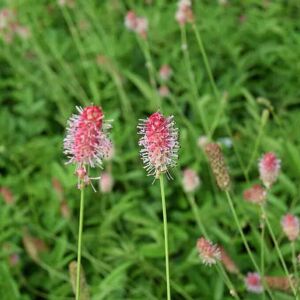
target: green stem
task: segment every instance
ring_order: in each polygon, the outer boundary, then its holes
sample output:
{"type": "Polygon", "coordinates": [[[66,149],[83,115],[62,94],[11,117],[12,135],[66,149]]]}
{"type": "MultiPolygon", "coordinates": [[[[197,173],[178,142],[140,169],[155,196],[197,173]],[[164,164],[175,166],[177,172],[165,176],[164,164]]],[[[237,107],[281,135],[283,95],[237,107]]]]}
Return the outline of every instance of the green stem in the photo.
{"type": "Polygon", "coordinates": [[[200,230],[205,237],[207,239],[208,239],[208,235],[203,225],[198,212],[198,208],[195,202],[195,198],[194,195],[191,194],[187,194],[187,197],[193,212],[195,219],[200,230]]]}
{"type": "Polygon", "coordinates": [[[84,189],[82,186],[81,190],[80,207],[79,223],[78,238],[77,263],[77,268],[76,287],[76,300],[79,300],[80,298],[80,274],[81,262],[81,258],[82,238],[82,231],[83,225],[84,205],[84,189]]]}
{"type": "Polygon", "coordinates": [[[292,281],[286,265],[282,254],[277,241],[271,225],[269,222],[267,215],[263,207],[261,205],[262,212],[265,216],[265,220],[269,231],[274,244],[278,255],[280,259],[282,266],[287,277],[291,288],[294,295],[297,300],[298,300],[298,298],[296,290],[294,285],[292,281]]]}
{"type": "Polygon", "coordinates": [[[203,129],[206,135],[209,132],[205,117],[203,113],[203,109],[199,109],[197,104],[199,98],[197,85],[195,80],[195,76],[193,72],[188,47],[186,33],[185,27],[181,26],[181,45],[184,57],[185,62],[185,66],[187,70],[188,75],[192,89],[193,101],[191,101],[191,104],[196,113],[200,118],[203,129]]]}
{"type": "Polygon", "coordinates": [[[292,252],[293,267],[294,269],[294,277],[297,278],[298,278],[298,271],[297,260],[296,255],[295,242],[293,241],[291,242],[292,252]]]}
{"type": "Polygon", "coordinates": [[[240,298],[237,293],[230,279],[224,269],[220,262],[215,265],[219,273],[223,278],[224,281],[228,288],[230,293],[234,298],[239,299],[241,299],[240,298]]]}
{"type": "MultiPolygon", "coordinates": [[[[264,251],[264,243],[265,229],[265,225],[264,216],[262,213],[261,218],[261,262],[261,277],[264,281],[264,260],[265,256],[264,251]]],[[[265,292],[263,295],[263,299],[265,299],[265,292]]]]}
{"type": "MultiPolygon", "coordinates": [[[[225,191],[230,208],[237,226],[241,236],[246,249],[251,260],[253,264],[256,271],[260,276],[262,278],[261,274],[262,274],[254,258],[248,243],[244,234],[240,223],[233,204],[231,197],[228,191],[225,191]]],[[[273,297],[269,288],[266,284],[263,284],[265,288],[269,294],[272,299],[273,299],[273,297]]]]}
{"type": "Polygon", "coordinates": [[[164,181],[163,174],[161,174],[160,177],[161,201],[162,200],[163,220],[164,230],[164,234],[165,254],[166,273],[167,291],[167,300],[171,300],[170,284],[169,267],[169,263],[168,238],[167,219],[166,205],[165,198],[164,185],[164,181]]]}

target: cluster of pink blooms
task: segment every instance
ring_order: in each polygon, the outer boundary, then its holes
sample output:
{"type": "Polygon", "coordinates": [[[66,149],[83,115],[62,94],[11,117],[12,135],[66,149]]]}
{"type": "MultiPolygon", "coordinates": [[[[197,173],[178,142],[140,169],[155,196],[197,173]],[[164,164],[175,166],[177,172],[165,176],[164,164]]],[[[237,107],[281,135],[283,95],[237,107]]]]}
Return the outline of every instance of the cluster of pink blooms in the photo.
{"type": "Polygon", "coordinates": [[[221,260],[221,253],[219,247],[203,237],[202,237],[197,240],[197,248],[199,255],[200,259],[202,260],[203,264],[211,266],[211,265],[215,264],[219,261],[221,260]]]}
{"type": "Polygon", "coordinates": [[[200,184],[201,184],[200,179],[196,172],[193,170],[188,168],[183,171],[182,182],[183,188],[186,193],[193,193],[199,188],[200,184]]]}
{"type": "Polygon", "coordinates": [[[194,21],[194,17],[192,9],[192,5],[191,0],[179,0],[178,3],[178,7],[175,16],[175,18],[179,25],[182,26],[186,24],[188,22],[190,23],[194,21]]]}
{"type": "Polygon", "coordinates": [[[277,179],[280,170],[281,164],[281,162],[273,152],[269,152],[265,154],[264,154],[259,163],[259,168],[260,178],[263,183],[267,189],[269,189],[277,179]]]}
{"type": "Polygon", "coordinates": [[[259,274],[255,273],[248,273],[246,278],[245,279],[245,283],[247,290],[251,292],[256,293],[258,294],[263,292],[263,288],[259,274]]]}
{"type": "Polygon", "coordinates": [[[169,87],[166,84],[166,83],[170,78],[171,77],[173,72],[170,66],[166,64],[165,64],[163,65],[162,65],[159,71],[159,76],[160,80],[164,83],[159,87],[158,91],[160,96],[164,98],[164,97],[168,97],[170,93],[169,87]]]}
{"type": "Polygon", "coordinates": [[[21,38],[22,39],[26,39],[30,36],[30,32],[28,28],[27,27],[20,24],[17,19],[17,15],[15,11],[7,8],[3,8],[5,9],[0,10],[0,38],[1,38],[8,44],[12,42],[15,36],[17,36],[21,38]]]}
{"type": "Polygon", "coordinates": [[[128,11],[125,17],[125,25],[127,29],[136,33],[143,38],[147,38],[148,26],[148,21],[146,17],[138,17],[134,11],[128,11]]]}
{"type": "Polygon", "coordinates": [[[299,219],[295,216],[291,214],[287,214],[282,218],[281,222],[282,228],[284,232],[290,241],[295,241],[299,236],[300,229],[299,226],[299,219]]]}
{"type": "Polygon", "coordinates": [[[157,179],[162,173],[166,173],[169,175],[168,169],[175,166],[177,162],[179,145],[178,140],[178,130],[175,126],[173,116],[165,117],[159,112],[155,112],[147,119],[141,121],[138,127],[141,137],[138,144],[142,147],[141,152],[141,157],[144,163],[146,169],[149,175],[154,175],[157,179]]]}
{"type": "Polygon", "coordinates": [[[267,192],[261,185],[257,184],[256,184],[251,187],[245,190],[243,195],[245,200],[255,204],[263,204],[265,201],[267,196],[267,192]]]}
{"type": "Polygon", "coordinates": [[[79,189],[91,183],[88,173],[87,166],[94,168],[96,166],[102,166],[103,159],[108,156],[111,152],[112,143],[108,137],[107,131],[111,126],[103,121],[104,119],[104,115],[100,107],[91,105],[83,109],[78,107],[77,109],[79,113],[78,115],[73,115],[68,122],[67,134],[64,140],[64,153],[70,158],[68,163],[72,163],[76,164],[76,172],[79,182],[79,189]]]}

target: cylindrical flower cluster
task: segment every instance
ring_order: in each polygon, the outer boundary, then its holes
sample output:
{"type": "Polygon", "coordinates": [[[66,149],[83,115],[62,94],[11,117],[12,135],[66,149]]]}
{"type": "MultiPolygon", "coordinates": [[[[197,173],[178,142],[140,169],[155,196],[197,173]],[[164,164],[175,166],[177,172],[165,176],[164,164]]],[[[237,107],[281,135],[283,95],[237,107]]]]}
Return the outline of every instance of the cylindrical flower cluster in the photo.
{"type": "Polygon", "coordinates": [[[200,257],[203,263],[203,264],[211,266],[212,264],[216,264],[221,258],[221,253],[219,247],[216,245],[212,244],[212,242],[208,240],[203,237],[202,237],[197,240],[197,249],[199,253],[199,257],[200,257]]]}
{"type": "Polygon", "coordinates": [[[77,165],[76,174],[81,181],[86,185],[90,182],[87,172],[87,166],[93,167],[98,166],[102,167],[102,161],[111,151],[112,144],[107,134],[107,129],[111,127],[103,122],[104,115],[100,107],[91,105],[85,108],[77,108],[79,114],[71,117],[68,123],[67,134],[64,140],[64,153],[68,156],[69,160],[68,163],[73,163],[77,165]]]}
{"type": "Polygon", "coordinates": [[[183,175],[182,182],[183,188],[186,193],[191,193],[195,192],[200,185],[200,179],[196,172],[193,170],[188,168],[183,171],[183,175]]]}
{"type": "Polygon", "coordinates": [[[145,38],[147,37],[148,27],[148,21],[146,17],[138,17],[135,12],[131,11],[128,11],[125,17],[125,25],[130,31],[134,31],[135,32],[143,38],[145,38]]]}
{"type": "Polygon", "coordinates": [[[247,276],[245,279],[245,284],[248,291],[254,293],[258,294],[263,292],[263,288],[260,277],[258,273],[250,273],[250,271],[247,275],[247,276]]]}
{"type": "Polygon", "coordinates": [[[264,279],[267,285],[272,289],[286,292],[291,290],[290,279],[295,287],[297,283],[297,280],[293,278],[289,278],[285,276],[265,276],[264,279]]]}
{"type": "Polygon", "coordinates": [[[178,130],[175,126],[173,116],[165,117],[159,112],[155,112],[150,117],[145,120],[141,120],[140,124],[138,125],[139,133],[141,137],[138,144],[142,147],[141,152],[141,158],[149,175],[154,175],[157,179],[160,174],[168,172],[168,170],[176,165],[178,157],[179,142],[178,141],[178,130]]]}
{"type": "Polygon", "coordinates": [[[221,261],[227,271],[231,273],[235,274],[239,273],[239,270],[237,266],[230,256],[229,255],[222,246],[221,248],[220,246],[221,260],[221,261]]]}
{"type": "Polygon", "coordinates": [[[267,196],[267,192],[261,185],[257,184],[256,184],[251,187],[245,190],[243,194],[245,200],[252,203],[257,204],[263,204],[265,201],[267,196]]]}
{"type": "Polygon", "coordinates": [[[290,241],[295,241],[299,236],[300,229],[299,226],[299,219],[295,216],[291,214],[287,214],[282,218],[281,222],[282,228],[284,232],[290,241]]]}
{"type": "Polygon", "coordinates": [[[230,178],[222,151],[219,145],[215,143],[208,143],[205,147],[205,151],[207,156],[213,173],[217,182],[217,184],[221,190],[225,190],[223,191],[229,190],[230,186],[230,178]]]}
{"type": "Polygon", "coordinates": [[[269,189],[277,179],[280,170],[281,164],[281,162],[274,153],[271,152],[265,153],[259,162],[259,168],[260,178],[267,189],[269,189]]]}
{"type": "Polygon", "coordinates": [[[175,15],[175,18],[179,25],[182,26],[186,24],[188,22],[190,23],[194,21],[194,16],[193,14],[191,0],[179,0],[178,3],[178,8],[175,15]]]}

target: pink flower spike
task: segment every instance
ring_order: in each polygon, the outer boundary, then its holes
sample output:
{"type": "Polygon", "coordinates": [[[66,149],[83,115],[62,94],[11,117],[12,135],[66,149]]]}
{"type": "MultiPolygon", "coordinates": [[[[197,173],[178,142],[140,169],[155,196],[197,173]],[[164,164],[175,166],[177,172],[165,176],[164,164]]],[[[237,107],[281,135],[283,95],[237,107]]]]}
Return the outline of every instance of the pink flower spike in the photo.
{"type": "Polygon", "coordinates": [[[138,17],[136,20],[136,26],[135,30],[137,34],[139,34],[142,38],[146,38],[147,37],[148,27],[148,22],[147,18],[143,17],[138,17]]]}
{"type": "Polygon", "coordinates": [[[265,154],[264,154],[259,163],[259,168],[260,178],[267,189],[269,189],[277,179],[280,170],[281,164],[281,162],[274,153],[270,152],[269,152],[265,154]]]}
{"type": "Polygon", "coordinates": [[[164,98],[164,97],[168,97],[170,95],[170,91],[168,87],[169,86],[163,85],[161,86],[160,86],[158,91],[160,96],[164,98]]]}
{"type": "Polygon", "coordinates": [[[199,187],[201,182],[199,177],[195,171],[191,169],[188,168],[183,171],[183,177],[182,182],[183,188],[186,193],[192,193],[196,191],[199,187]]]}
{"type": "Polygon", "coordinates": [[[4,202],[9,205],[14,204],[15,200],[13,194],[9,188],[5,187],[0,187],[0,194],[3,198],[4,202]]]}
{"type": "Polygon", "coordinates": [[[159,71],[159,75],[162,81],[166,81],[170,78],[172,74],[172,70],[170,66],[166,64],[165,64],[163,65],[162,65],[159,71]]]}
{"type": "Polygon", "coordinates": [[[259,274],[255,273],[248,273],[246,278],[245,279],[245,283],[246,287],[249,292],[257,293],[258,294],[263,292],[263,286],[262,286],[259,274]]]}
{"type": "Polygon", "coordinates": [[[142,160],[149,175],[154,175],[156,179],[163,173],[169,174],[168,170],[176,165],[178,157],[179,142],[178,141],[178,130],[175,126],[173,116],[165,117],[159,112],[155,112],[150,117],[145,120],[140,120],[140,124],[138,126],[140,137],[139,144],[142,148],[140,152],[142,160]]]}
{"type": "MultiPolygon", "coordinates": [[[[67,134],[64,140],[64,153],[68,156],[69,160],[68,163],[72,163],[76,164],[76,174],[83,183],[88,184],[90,181],[86,170],[86,166],[89,166],[93,168],[97,166],[101,167],[103,159],[110,153],[112,145],[107,135],[107,131],[111,126],[103,122],[104,116],[101,107],[91,105],[83,109],[78,107],[77,108],[79,114],[71,117],[68,122],[67,134]]],[[[78,185],[82,187],[82,184],[78,185]]]]}
{"type": "Polygon", "coordinates": [[[112,190],[114,182],[113,178],[111,174],[107,172],[103,172],[100,177],[99,182],[100,191],[103,193],[110,193],[112,190]]]}
{"type": "Polygon", "coordinates": [[[281,222],[282,228],[284,232],[290,241],[294,241],[298,238],[300,230],[299,225],[299,219],[295,216],[291,214],[287,214],[282,218],[281,222]]]}
{"type": "Polygon", "coordinates": [[[130,11],[128,11],[125,17],[125,27],[130,30],[133,31],[135,31],[137,26],[137,17],[135,13],[136,12],[130,11]]]}
{"type": "Polygon", "coordinates": [[[197,240],[197,249],[199,253],[199,257],[200,257],[203,263],[203,264],[211,266],[212,264],[216,264],[221,258],[221,253],[219,247],[216,245],[212,244],[212,242],[208,240],[203,237],[202,237],[197,240]]]}
{"type": "Polygon", "coordinates": [[[265,202],[267,194],[267,192],[261,185],[257,184],[255,184],[250,188],[246,189],[243,194],[244,199],[249,202],[256,204],[261,204],[265,202]]]}

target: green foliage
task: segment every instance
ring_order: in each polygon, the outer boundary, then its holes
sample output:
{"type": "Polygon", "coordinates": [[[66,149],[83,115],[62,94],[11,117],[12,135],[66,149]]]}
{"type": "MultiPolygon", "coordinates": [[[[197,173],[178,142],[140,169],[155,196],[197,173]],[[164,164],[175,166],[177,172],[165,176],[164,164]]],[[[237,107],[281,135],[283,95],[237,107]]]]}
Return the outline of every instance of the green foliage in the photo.
{"type": "MultiPolygon", "coordinates": [[[[171,172],[174,180],[166,181],[166,195],[168,215],[171,285],[173,299],[231,299],[228,289],[216,269],[203,266],[198,259],[195,247],[197,238],[201,235],[181,184],[181,170],[186,167],[194,168],[201,177],[202,185],[195,195],[200,217],[211,239],[224,247],[238,265],[243,275],[254,270],[228,208],[224,194],[217,190],[203,152],[197,147],[197,137],[211,133],[205,130],[215,128],[212,140],[229,137],[234,146],[223,148],[232,175],[234,200],[241,223],[257,262],[260,258],[260,243],[259,212],[254,206],[244,202],[242,197],[243,189],[258,181],[257,161],[263,152],[275,151],[282,160],[282,171],[279,180],[271,191],[266,208],[289,269],[292,273],[291,249],[280,228],[280,218],[287,211],[300,215],[299,195],[300,161],[299,111],[300,85],[298,54],[300,50],[299,24],[300,10],[299,1],[230,1],[225,7],[214,1],[194,1],[193,7],[197,28],[200,32],[220,95],[218,100],[213,93],[192,25],[188,24],[182,31],[174,19],[176,1],[159,0],[155,1],[95,1],[78,0],[73,7],[60,7],[56,1],[10,0],[2,3],[0,8],[9,7],[16,10],[19,21],[30,29],[31,35],[26,41],[16,37],[10,45],[1,40],[0,63],[0,186],[8,187],[12,191],[15,203],[8,205],[0,195],[0,299],[72,299],[73,295],[68,272],[68,264],[76,259],[79,198],[73,166],[66,165],[62,147],[67,119],[75,112],[75,106],[93,103],[103,107],[107,119],[113,119],[112,137],[116,152],[112,162],[106,162],[104,169],[111,168],[115,183],[112,193],[105,194],[87,189],[83,236],[83,263],[91,299],[165,299],[165,284],[163,234],[159,184],[146,176],[139,158],[136,130],[138,120],[159,109],[165,114],[173,114],[180,131],[180,151],[178,167],[171,172]],[[155,81],[159,83],[158,70],[163,63],[171,64],[173,75],[168,83],[171,95],[160,99],[150,84],[147,67],[153,63],[155,81]],[[130,8],[149,19],[149,34],[146,42],[124,27],[124,16],[130,8]],[[34,261],[24,246],[25,231],[48,245],[34,261]],[[68,219],[61,214],[62,200],[67,202],[71,214],[68,219]],[[190,62],[184,55],[182,48],[184,34],[186,34],[190,62]],[[56,192],[51,181],[57,178],[63,189],[63,195],[56,192]],[[20,260],[15,267],[10,264],[11,254],[17,254],[20,260]],[[261,120],[264,109],[269,112],[269,117],[264,127],[261,120]],[[152,60],[144,58],[148,50],[152,60]]],[[[285,275],[268,232],[264,243],[266,258],[266,275],[285,275]]],[[[235,276],[229,275],[242,299],[258,299],[246,291],[243,281],[235,276]]],[[[274,292],[275,299],[294,299],[286,293],[274,292]]],[[[296,243],[297,254],[300,249],[296,243]]]]}

